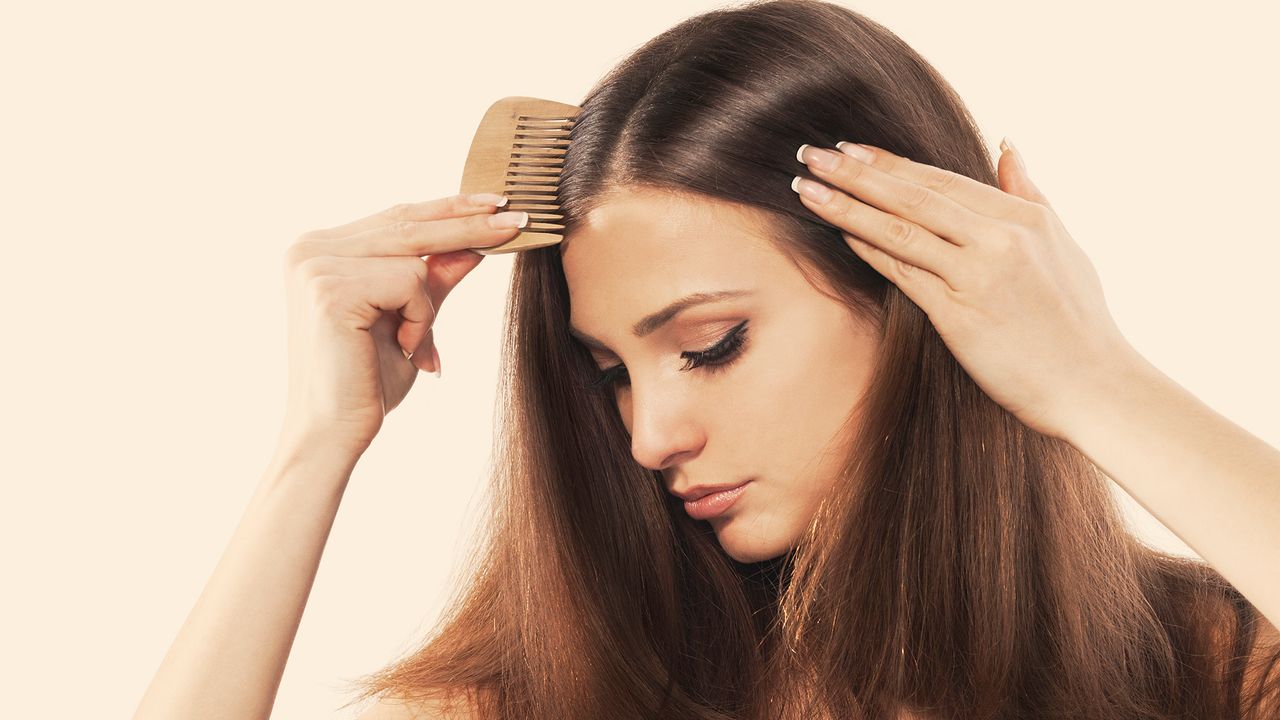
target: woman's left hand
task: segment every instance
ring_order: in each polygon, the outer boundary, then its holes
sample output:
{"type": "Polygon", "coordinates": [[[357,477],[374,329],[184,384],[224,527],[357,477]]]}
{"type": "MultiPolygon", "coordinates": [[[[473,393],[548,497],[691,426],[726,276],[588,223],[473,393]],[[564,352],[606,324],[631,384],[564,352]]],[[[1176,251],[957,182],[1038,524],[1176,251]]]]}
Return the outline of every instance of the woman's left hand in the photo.
{"type": "Polygon", "coordinates": [[[863,147],[846,141],[833,151],[804,145],[796,155],[822,183],[801,177],[793,184],[804,205],[838,228],[855,253],[904,292],[926,314],[951,352],[984,392],[1028,426],[1049,436],[1065,438],[1078,410],[1106,388],[1109,374],[1133,367],[1140,357],[1120,332],[1105,303],[1101,284],[1095,269],[1030,178],[1015,151],[1004,150],[997,166],[1000,188],[873,147],[864,161],[855,155],[863,147]],[[822,154],[834,161],[822,167],[822,154]]]}

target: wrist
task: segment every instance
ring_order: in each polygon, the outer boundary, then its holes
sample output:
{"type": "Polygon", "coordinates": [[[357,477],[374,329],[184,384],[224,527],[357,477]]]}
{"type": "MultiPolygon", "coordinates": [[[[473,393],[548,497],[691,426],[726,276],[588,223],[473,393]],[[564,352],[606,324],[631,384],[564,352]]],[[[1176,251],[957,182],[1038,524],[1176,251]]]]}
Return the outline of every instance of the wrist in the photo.
{"type": "Polygon", "coordinates": [[[1109,356],[1108,362],[1097,365],[1070,396],[1064,399],[1060,431],[1057,435],[1078,448],[1084,439],[1100,432],[1106,433],[1131,405],[1146,403],[1153,386],[1168,379],[1132,346],[1126,344],[1109,356]]]}
{"type": "Polygon", "coordinates": [[[281,425],[277,443],[279,447],[302,448],[322,451],[329,454],[349,454],[353,460],[361,455],[370,445],[379,428],[357,423],[331,419],[319,420],[312,416],[300,413],[287,412],[281,425]]]}
{"type": "Polygon", "coordinates": [[[368,446],[367,442],[354,441],[348,436],[311,428],[286,423],[279,433],[269,467],[269,476],[280,477],[286,475],[286,470],[306,467],[309,475],[325,477],[344,485],[359,459],[368,446]]]}

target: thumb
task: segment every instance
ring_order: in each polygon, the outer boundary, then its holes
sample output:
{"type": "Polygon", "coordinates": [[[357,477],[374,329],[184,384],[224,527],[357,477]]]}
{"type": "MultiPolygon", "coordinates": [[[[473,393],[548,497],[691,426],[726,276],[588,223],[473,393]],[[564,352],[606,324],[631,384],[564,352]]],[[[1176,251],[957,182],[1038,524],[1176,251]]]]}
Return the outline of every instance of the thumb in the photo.
{"type": "Polygon", "coordinates": [[[1031,180],[1021,153],[1013,145],[1006,136],[1002,141],[1000,146],[1002,153],[998,161],[997,174],[1000,188],[1008,193],[1045,206],[1051,207],[1048,199],[1031,180]]]}

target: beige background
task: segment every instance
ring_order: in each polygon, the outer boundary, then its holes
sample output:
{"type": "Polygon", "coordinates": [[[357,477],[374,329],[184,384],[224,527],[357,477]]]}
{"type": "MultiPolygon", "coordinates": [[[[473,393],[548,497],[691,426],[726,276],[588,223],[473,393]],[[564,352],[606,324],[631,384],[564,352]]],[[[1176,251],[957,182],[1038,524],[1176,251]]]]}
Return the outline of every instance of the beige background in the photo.
{"type": "MultiPolygon", "coordinates": [[[[646,39],[715,3],[651,0],[641,3],[559,2],[554,7],[512,3],[225,3],[191,8],[163,2],[25,4],[0,16],[4,108],[0,184],[4,244],[3,515],[2,661],[6,716],[128,717],[213,568],[272,450],[286,388],[282,251],[301,231],[343,223],[393,204],[454,194],[472,131],[490,101],[509,94],[578,101],[597,77],[646,39]]],[[[1022,2],[927,3],[880,0],[849,5],[891,28],[932,62],[966,99],[993,150],[1005,133],[1023,150],[1035,178],[1100,271],[1113,313],[1135,347],[1206,402],[1273,445],[1280,445],[1275,208],[1280,147],[1275,87],[1277,10],[1239,0],[1207,4],[1077,2],[1050,10],[1022,2]]],[[[339,718],[339,681],[374,669],[430,627],[455,584],[456,561],[476,524],[490,441],[498,329],[511,255],[488,259],[451,295],[436,326],[444,377],[423,376],[357,467],[336,523],[278,695],[275,718],[339,718]]],[[[1190,554],[1190,550],[1120,492],[1137,532],[1154,544],[1190,554]]]]}

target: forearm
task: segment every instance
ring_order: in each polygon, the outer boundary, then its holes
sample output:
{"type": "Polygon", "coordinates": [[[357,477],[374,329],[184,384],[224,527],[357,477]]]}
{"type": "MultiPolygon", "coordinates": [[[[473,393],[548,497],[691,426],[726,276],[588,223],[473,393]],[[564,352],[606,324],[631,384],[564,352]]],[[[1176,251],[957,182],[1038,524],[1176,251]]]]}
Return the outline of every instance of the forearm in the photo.
{"type": "Polygon", "coordinates": [[[136,711],[135,720],[156,719],[269,718],[279,684],[345,486],[356,460],[336,451],[327,454],[296,443],[283,443],[274,455],[211,577],[162,662],[136,711]]]}
{"type": "Polygon", "coordinates": [[[1280,625],[1280,452],[1213,410],[1135,352],[1135,361],[1100,382],[1096,392],[1080,400],[1075,421],[1063,436],[1218,571],[1241,592],[1274,624],[1280,625]]]}

